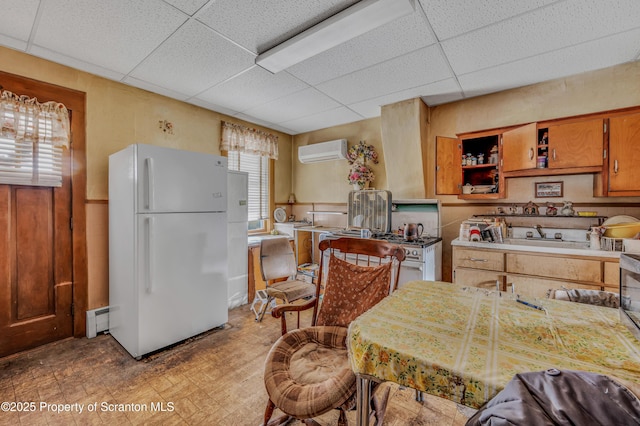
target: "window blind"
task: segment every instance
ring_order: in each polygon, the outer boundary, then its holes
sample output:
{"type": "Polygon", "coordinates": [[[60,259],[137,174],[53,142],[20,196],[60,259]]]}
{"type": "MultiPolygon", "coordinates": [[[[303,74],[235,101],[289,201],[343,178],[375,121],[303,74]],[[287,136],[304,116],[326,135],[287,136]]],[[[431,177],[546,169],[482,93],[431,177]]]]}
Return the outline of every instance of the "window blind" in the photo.
{"type": "Polygon", "coordinates": [[[228,169],[248,172],[248,221],[264,220],[268,218],[269,198],[269,158],[258,155],[243,153],[236,151],[228,151],[228,169]]]}
{"type": "Polygon", "coordinates": [[[51,144],[17,140],[4,137],[0,137],[0,183],[6,184],[19,185],[45,186],[58,187],[62,185],[62,148],[52,146],[51,144]]]}
{"type": "Polygon", "coordinates": [[[0,183],[16,185],[46,186],[57,187],[62,186],[62,160],[63,148],[58,144],[54,144],[54,126],[57,119],[53,113],[37,109],[32,105],[20,105],[14,106],[4,102],[0,111],[0,183]]]}

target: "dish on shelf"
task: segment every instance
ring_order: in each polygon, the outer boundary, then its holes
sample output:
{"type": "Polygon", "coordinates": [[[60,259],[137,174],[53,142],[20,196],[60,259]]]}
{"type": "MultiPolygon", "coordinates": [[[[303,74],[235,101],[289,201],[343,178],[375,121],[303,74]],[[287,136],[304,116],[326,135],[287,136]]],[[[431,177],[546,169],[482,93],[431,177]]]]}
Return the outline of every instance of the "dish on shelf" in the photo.
{"type": "Polygon", "coordinates": [[[604,236],[612,238],[632,238],[640,232],[640,222],[628,222],[626,223],[613,224],[605,225],[605,229],[604,236]]]}
{"type": "Polygon", "coordinates": [[[603,226],[609,225],[613,225],[623,223],[625,223],[640,222],[640,219],[635,218],[635,217],[624,215],[616,215],[618,216],[613,216],[603,222],[603,226]]]}
{"type": "Polygon", "coordinates": [[[287,216],[286,212],[283,208],[279,207],[274,210],[274,218],[278,223],[282,223],[286,221],[287,220],[287,216]]]}
{"type": "Polygon", "coordinates": [[[474,185],[473,188],[472,193],[475,194],[483,194],[490,193],[495,187],[495,185],[474,185]]]}

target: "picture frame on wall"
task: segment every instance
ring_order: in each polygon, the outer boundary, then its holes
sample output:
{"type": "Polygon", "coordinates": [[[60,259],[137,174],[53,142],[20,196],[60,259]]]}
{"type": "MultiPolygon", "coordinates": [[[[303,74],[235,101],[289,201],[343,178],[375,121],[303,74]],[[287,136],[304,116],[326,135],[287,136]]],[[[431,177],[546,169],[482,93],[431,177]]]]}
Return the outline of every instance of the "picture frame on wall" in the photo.
{"type": "Polygon", "coordinates": [[[562,180],[557,182],[535,182],[535,197],[538,198],[563,197],[563,184],[562,180]]]}

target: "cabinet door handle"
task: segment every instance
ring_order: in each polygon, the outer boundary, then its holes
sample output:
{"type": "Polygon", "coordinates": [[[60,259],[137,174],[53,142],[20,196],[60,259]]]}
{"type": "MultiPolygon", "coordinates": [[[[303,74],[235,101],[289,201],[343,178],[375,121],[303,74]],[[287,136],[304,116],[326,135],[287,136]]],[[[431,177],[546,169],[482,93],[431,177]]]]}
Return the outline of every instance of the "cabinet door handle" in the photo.
{"type": "Polygon", "coordinates": [[[618,160],[616,160],[618,159],[614,160],[614,173],[618,174],[618,160]]]}
{"type": "Polygon", "coordinates": [[[529,155],[529,160],[532,160],[534,156],[534,149],[532,148],[530,148],[529,155]]]}
{"type": "Polygon", "coordinates": [[[556,160],[556,150],[554,147],[553,152],[553,160],[556,160]]]}
{"type": "Polygon", "coordinates": [[[486,259],[472,258],[468,258],[468,260],[475,262],[488,262],[488,260],[486,259]]]}

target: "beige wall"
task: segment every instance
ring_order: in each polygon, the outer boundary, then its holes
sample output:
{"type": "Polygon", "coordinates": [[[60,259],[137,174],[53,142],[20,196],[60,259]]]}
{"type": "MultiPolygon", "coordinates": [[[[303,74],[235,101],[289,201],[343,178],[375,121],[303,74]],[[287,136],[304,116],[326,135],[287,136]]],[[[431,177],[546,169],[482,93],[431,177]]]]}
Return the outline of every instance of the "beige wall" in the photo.
{"type": "MultiPolygon", "coordinates": [[[[640,61],[570,77],[429,108],[427,116],[427,138],[422,140],[423,155],[412,155],[416,138],[417,127],[406,129],[407,122],[385,130],[385,135],[397,133],[396,145],[404,138],[412,139],[409,145],[397,146],[397,155],[388,155],[390,148],[385,140],[384,160],[389,182],[395,186],[397,181],[403,181],[393,193],[394,197],[410,195],[417,198],[420,193],[432,198],[435,193],[435,136],[455,137],[460,133],[475,131],[640,105],[640,61]],[[421,165],[424,169],[424,181],[414,173],[421,165]]],[[[512,178],[507,180],[507,198],[496,202],[474,202],[458,200],[457,196],[439,196],[443,204],[442,216],[444,247],[443,275],[446,281],[451,277],[450,242],[457,237],[460,222],[474,214],[491,213],[499,204],[524,203],[532,200],[543,205],[547,200],[534,198],[534,181],[564,181],[564,197],[553,201],[571,200],[583,210],[595,210],[602,215],[630,214],[640,218],[640,199],[636,197],[600,198],[593,197],[593,175],[579,175],[527,178],[512,178]]],[[[305,201],[320,201],[345,202],[349,188],[345,181],[334,177],[333,173],[344,173],[345,166],[340,169],[338,164],[322,163],[318,165],[293,167],[293,179],[297,192],[305,192],[305,201]]],[[[350,143],[365,137],[360,132],[361,126],[371,120],[294,136],[294,145],[320,141],[325,134],[334,137],[348,134],[350,143]]],[[[416,112],[412,101],[404,101],[384,108],[393,111],[401,108],[416,112]]],[[[383,183],[376,180],[376,188],[387,189],[383,183]]],[[[375,139],[375,135],[369,133],[368,137],[375,139]]],[[[394,121],[402,122],[397,116],[394,121]]],[[[386,124],[386,117],[381,120],[386,124]]]]}
{"type": "MultiPolygon", "coordinates": [[[[134,143],[142,143],[215,154],[220,154],[219,146],[221,121],[243,122],[224,115],[96,76],[9,49],[0,47],[0,70],[85,92],[86,96],[87,233],[89,280],[89,309],[108,305],[108,195],[108,155],[134,143]],[[173,134],[163,133],[158,124],[162,119],[173,123],[173,134]]],[[[271,129],[264,129],[278,135],[281,159],[275,162],[275,200],[287,200],[291,185],[291,136],[271,129]]],[[[259,127],[247,122],[251,127],[259,127]]]]}
{"type": "Polygon", "coordinates": [[[301,164],[297,158],[297,147],[315,143],[339,139],[347,139],[349,148],[362,140],[369,144],[374,146],[379,158],[379,164],[367,163],[371,168],[376,178],[371,186],[380,189],[388,189],[387,176],[385,170],[385,158],[382,147],[379,117],[348,124],[297,135],[293,137],[292,166],[292,187],[298,201],[302,203],[346,203],[349,192],[353,189],[347,180],[349,168],[348,160],[340,160],[309,164],[301,164]]]}

